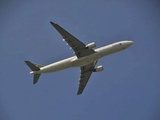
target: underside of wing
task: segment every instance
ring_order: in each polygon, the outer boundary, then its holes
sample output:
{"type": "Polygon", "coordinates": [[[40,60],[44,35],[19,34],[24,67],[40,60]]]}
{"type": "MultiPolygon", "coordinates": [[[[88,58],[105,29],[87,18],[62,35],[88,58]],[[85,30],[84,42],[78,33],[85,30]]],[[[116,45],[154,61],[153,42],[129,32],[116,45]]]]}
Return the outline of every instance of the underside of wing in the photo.
{"type": "Polygon", "coordinates": [[[60,26],[59,25],[52,22],[50,22],[55,29],[62,35],[64,41],[65,40],[68,44],[72,49],[73,49],[75,53],[78,58],[86,56],[94,53],[95,51],[92,49],[87,49],[85,44],[83,43],[68,32],[65,30],[60,26]]]}
{"type": "Polygon", "coordinates": [[[81,73],[79,81],[79,86],[78,90],[77,95],[82,94],[83,91],[92,73],[97,62],[96,60],[94,63],[89,64],[85,66],[82,66],[81,69],[81,73]]]}

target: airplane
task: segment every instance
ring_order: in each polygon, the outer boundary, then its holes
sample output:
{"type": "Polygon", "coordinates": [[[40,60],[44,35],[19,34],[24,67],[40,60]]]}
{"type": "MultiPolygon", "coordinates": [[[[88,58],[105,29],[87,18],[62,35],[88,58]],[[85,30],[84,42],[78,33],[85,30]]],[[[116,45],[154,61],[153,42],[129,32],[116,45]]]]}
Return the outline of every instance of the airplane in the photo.
{"type": "Polygon", "coordinates": [[[96,47],[95,41],[87,45],[82,42],[68,32],[60,26],[57,24],[51,21],[51,25],[60,33],[63,39],[63,41],[67,42],[67,43],[73,50],[75,54],[75,56],[67,58],[51,64],[44,66],[30,62],[31,61],[25,61],[25,62],[29,67],[32,71],[29,73],[34,75],[33,81],[33,85],[37,83],[39,78],[42,73],[54,72],[62,70],[69,68],[76,67],[80,67],[80,71],[79,86],[77,94],[78,95],[82,94],[83,91],[93,71],[94,72],[98,72],[103,71],[103,66],[101,65],[97,67],[95,67],[96,64],[98,60],[99,59],[105,56],[118,52],[127,48],[133,44],[133,41],[127,40],[121,41],[111,44],[95,49],[92,49],[96,47]]]}

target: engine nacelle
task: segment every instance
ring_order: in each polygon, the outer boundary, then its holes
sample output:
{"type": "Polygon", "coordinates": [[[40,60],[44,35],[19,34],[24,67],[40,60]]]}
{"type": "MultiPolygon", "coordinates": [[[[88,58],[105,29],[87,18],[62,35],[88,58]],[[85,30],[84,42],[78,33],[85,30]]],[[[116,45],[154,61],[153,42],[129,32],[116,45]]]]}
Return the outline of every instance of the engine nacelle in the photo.
{"type": "Polygon", "coordinates": [[[99,67],[94,68],[93,72],[99,72],[104,70],[102,64],[101,66],[97,66],[99,67]]]}
{"type": "Polygon", "coordinates": [[[91,49],[96,47],[96,46],[95,42],[91,42],[93,43],[88,43],[90,44],[86,45],[86,48],[91,49]]]}

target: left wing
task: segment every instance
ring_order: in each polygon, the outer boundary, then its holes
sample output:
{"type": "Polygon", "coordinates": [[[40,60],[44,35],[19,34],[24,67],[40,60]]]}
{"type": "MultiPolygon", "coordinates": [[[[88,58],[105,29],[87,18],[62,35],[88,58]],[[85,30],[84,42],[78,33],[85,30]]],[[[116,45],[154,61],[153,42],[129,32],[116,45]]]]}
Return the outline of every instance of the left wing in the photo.
{"type": "Polygon", "coordinates": [[[97,62],[97,61],[94,62],[85,66],[82,66],[81,69],[81,73],[79,81],[79,86],[78,90],[77,95],[82,94],[83,91],[90,77],[97,62]]]}
{"type": "Polygon", "coordinates": [[[61,34],[63,38],[74,51],[76,55],[78,58],[83,57],[94,53],[96,52],[92,49],[86,49],[86,45],[80,41],[72,35],[65,30],[60,26],[59,25],[52,22],[49,23],[51,23],[53,27],[55,27],[56,30],[61,34]]]}

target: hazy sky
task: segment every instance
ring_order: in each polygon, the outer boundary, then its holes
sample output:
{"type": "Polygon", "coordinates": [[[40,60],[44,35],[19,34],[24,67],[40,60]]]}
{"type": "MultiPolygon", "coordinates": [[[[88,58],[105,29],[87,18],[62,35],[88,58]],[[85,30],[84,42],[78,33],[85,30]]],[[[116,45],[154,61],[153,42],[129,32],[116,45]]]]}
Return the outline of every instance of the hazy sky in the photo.
{"type": "Polygon", "coordinates": [[[160,2],[157,0],[83,0],[34,0],[30,1],[12,0],[2,0],[0,3],[0,120],[83,120],[160,120],[160,113],[160,54],[160,2]],[[98,61],[97,65],[103,65],[104,71],[97,73],[93,73],[82,95],[77,96],[79,74],[80,68],[73,68],[58,72],[41,75],[37,84],[33,86],[33,76],[29,74],[30,70],[24,61],[27,60],[44,65],[46,65],[74,55],[73,53],[62,39],[61,35],[51,26],[50,21],[57,23],[73,35],[86,44],[93,42],[99,47],[122,40],[131,40],[135,42],[131,47],[123,51],[106,57],[98,61]]]}

